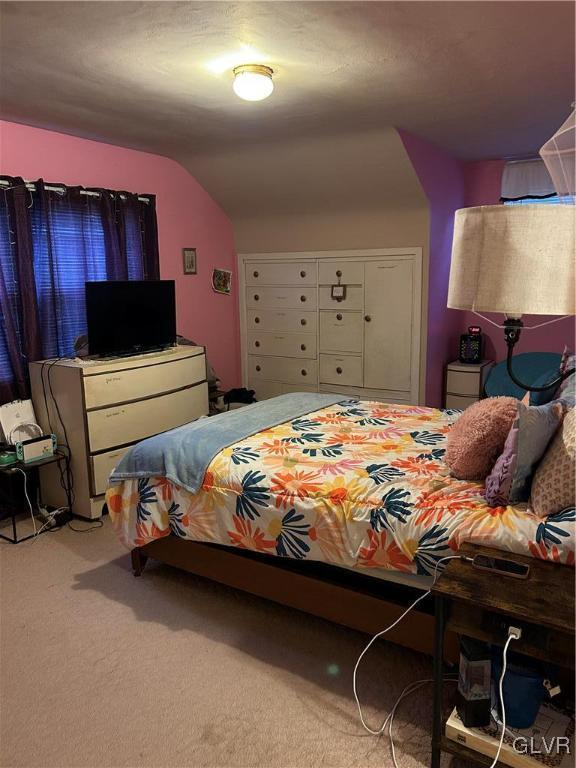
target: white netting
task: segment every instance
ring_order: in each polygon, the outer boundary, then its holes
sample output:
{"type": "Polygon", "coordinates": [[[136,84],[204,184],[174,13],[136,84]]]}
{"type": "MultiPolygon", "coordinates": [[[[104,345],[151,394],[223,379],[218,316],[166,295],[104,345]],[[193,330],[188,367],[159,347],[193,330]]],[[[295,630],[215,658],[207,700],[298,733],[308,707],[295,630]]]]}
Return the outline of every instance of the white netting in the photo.
{"type": "Polygon", "coordinates": [[[546,166],[554,184],[558,196],[576,196],[576,109],[568,118],[556,132],[543,146],[540,150],[540,154],[546,166]]]}

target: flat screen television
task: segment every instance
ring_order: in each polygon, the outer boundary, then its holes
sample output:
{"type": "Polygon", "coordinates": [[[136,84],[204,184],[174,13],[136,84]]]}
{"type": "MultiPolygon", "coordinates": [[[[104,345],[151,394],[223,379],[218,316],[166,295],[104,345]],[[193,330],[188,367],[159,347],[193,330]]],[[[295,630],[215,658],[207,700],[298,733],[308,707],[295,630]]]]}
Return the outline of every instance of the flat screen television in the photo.
{"type": "Polygon", "coordinates": [[[116,281],[86,282],[85,290],[89,354],[98,356],[129,355],[167,347],[176,344],[175,282],[168,280],[154,281],[116,281]]]}

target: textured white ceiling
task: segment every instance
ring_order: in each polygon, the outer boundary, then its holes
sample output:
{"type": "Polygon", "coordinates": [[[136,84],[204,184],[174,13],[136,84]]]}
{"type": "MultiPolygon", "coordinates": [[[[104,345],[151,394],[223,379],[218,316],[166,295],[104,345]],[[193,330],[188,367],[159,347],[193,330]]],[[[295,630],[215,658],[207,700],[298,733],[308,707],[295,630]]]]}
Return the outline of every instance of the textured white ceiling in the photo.
{"type": "Polygon", "coordinates": [[[569,113],[574,94],[574,4],[570,2],[500,2],[9,2],[1,4],[0,109],[5,118],[152,151],[178,158],[274,140],[354,132],[394,125],[421,135],[464,159],[529,154],[537,149],[569,113]],[[236,63],[267,62],[276,71],[274,95],[262,103],[245,103],[233,96],[230,71],[236,63]]]}

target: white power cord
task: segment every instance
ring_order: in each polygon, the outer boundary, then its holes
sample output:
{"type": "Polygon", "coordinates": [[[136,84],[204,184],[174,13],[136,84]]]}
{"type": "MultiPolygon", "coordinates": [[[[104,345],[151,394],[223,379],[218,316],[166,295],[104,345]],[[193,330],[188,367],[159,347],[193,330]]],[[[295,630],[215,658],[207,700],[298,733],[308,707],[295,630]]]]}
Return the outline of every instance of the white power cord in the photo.
{"type": "Polygon", "coordinates": [[[24,493],[29,507],[33,528],[34,532],[34,536],[37,536],[37,532],[35,518],[32,504],[28,495],[27,488],[27,476],[25,471],[18,467],[13,468],[22,474],[24,479],[24,493]]]}
{"type": "Polygon", "coordinates": [[[501,723],[502,729],[498,747],[495,757],[490,768],[494,768],[497,764],[501,752],[506,731],[506,713],[503,692],[503,684],[507,666],[507,654],[508,648],[512,640],[518,640],[521,636],[521,630],[511,626],[508,630],[508,637],[503,650],[502,670],[499,681],[499,697],[502,716],[501,723]]]}
{"type": "Polygon", "coordinates": [[[37,530],[36,521],[31,501],[28,494],[27,481],[27,476],[25,471],[18,467],[14,467],[13,469],[21,473],[24,479],[24,493],[30,512],[31,519],[33,527],[33,539],[35,540],[44,529],[53,522],[54,519],[57,514],[69,508],[67,507],[60,507],[49,513],[42,526],[37,530]]]}
{"type": "MultiPolygon", "coordinates": [[[[372,637],[359,656],[353,671],[353,691],[358,710],[361,723],[365,730],[372,735],[381,735],[384,731],[388,721],[388,718],[382,726],[377,730],[371,729],[364,720],[362,710],[357,691],[357,672],[362,659],[375,641],[387,633],[401,622],[406,615],[421,601],[431,594],[431,587],[421,595],[389,626],[372,637]]],[[[451,555],[439,559],[436,563],[433,580],[433,587],[438,577],[438,567],[443,562],[454,559],[469,559],[462,555],[451,555]]]]}

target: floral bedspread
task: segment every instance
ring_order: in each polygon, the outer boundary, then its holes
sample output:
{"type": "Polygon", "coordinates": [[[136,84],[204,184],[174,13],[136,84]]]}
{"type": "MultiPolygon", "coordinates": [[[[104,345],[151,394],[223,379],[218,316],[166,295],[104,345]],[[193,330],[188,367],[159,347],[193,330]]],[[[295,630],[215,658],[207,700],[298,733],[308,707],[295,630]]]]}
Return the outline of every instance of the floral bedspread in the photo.
{"type": "Polygon", "coordinates": [[[526,505],[489,508],[483,499],[483,484],[452,479],[443,460],[447,432],[458,413],[450,411],[350,400],[258,433],[221,451],[208,467],[202,489],[195,495],[160,477],[126,481],[107,490],[107,504],[114,526],[123,541],[130,549],[171,533],[184,538],[226,545],[284,557],[321,561],[363,570],[384,569],[424,575],[431,575],[438,559],[457,550],[463,542],[478,543],[508,551],[574,565],[575,537],[574,508],[542,520],[526,511],[526,505]]]}

